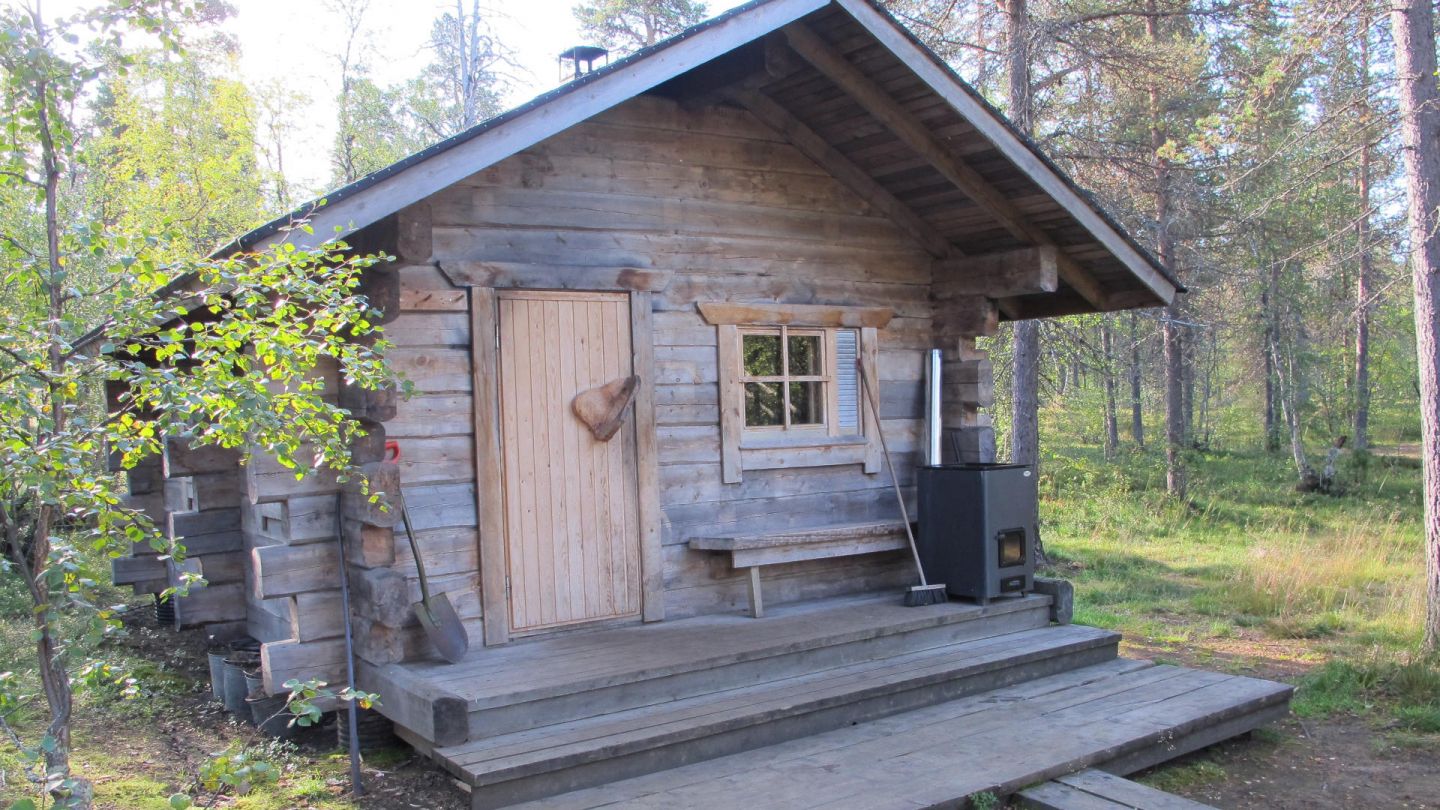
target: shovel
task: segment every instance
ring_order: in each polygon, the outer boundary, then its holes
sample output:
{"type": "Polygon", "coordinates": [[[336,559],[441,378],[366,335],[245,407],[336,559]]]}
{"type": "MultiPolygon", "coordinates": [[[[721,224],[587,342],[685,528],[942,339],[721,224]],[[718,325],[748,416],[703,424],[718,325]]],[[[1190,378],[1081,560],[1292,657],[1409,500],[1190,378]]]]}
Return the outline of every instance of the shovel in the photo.
{"type": "MultiPolygon", "coordinates": [[[[422,597],[420,602],[414,605],[415,613],[427,636],[442,658],[451,663],[459,663],[464,657],[469,647],[468,634],[446,593],[431,595],[422,555],[419,548],[402,491],[397,493],[403,524],[416,565],[422,597]]],[[[393,461],[398,461],[400,457],[399,442],[387,442],[387,448],[394,451],[393,461]]]]}

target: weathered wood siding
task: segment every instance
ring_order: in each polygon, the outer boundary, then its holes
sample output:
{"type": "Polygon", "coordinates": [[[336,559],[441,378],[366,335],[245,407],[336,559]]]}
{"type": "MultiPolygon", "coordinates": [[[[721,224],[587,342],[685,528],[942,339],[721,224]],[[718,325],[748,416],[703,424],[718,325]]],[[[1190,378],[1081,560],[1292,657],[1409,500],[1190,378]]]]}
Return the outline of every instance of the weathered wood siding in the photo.
{"type": "MultiPolygon", "coordinates": [[[[883,427],[907,487],[921,430],[923,350],[931,346],[930,259],[909,237],[770,130],[742,111],[717,106],[688,112],[668,100],[639,98],[491,167],[430,199],[435,259],[627,266],[673,271],[670,286],[654,295],[655,371],[667,617],[735,609],[745,605],[745,584],[722,557],[688,550],[683,544],[692,536],[892,518],[898,514],[885,474],[866,475],[860,465],[747,470],[740,484],[721,483],[716,330],[696,313],[695,303],[715,300],[894,307],[897,317],[878,335],[883,427]]],[[[891,585],[909,576],[900,555],[871,556],[789,565],[767,573],[767,593],[775,603],[891,585]]]]}
{"type": "MultiPolygon", "coordinates": [[[[453,288],[425,258],[403,256],[395,269],[401,282],[397,313],[385,323],[385,335],[395,346],[389,357],[416,393],[398,403],[394,415],[376,427],[376,433],[401,444],[400,476],[433,593],[448,593],[473,639],[481,638],[468,292],[453,288]]],[[[330,475],[314,474],[299,482],[268,459],[256,457],[246,475],[258,503],[241,505],[246,548],[250,555],[246,593],[248,632],[264,642],[265,679],[272,692],[287,679],[317,677],[335,684],[343,674],[343,626],[340,606],[336,500],[341,488],[330,475]]],[[[426,654],[426,641],[408,606],[420,599],[416,566],[403,529],[362,525],[347,514],[345,525],[356,617],[357,655],[380,664],[426,654]]]]}

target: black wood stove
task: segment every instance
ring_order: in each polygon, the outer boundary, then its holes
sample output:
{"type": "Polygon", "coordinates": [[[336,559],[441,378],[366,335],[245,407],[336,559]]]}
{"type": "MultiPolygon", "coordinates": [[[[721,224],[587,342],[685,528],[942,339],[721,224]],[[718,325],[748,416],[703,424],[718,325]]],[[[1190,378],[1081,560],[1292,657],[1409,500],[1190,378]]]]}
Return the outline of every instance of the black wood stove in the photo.
{"type": "Polygon", "coordinates": [[[1035,476],[1027,465],[1000,464],[942,464],[918,468],[919,531],[915,541],[928,581],[946,583],[949,594],[977,600],[981,605],[998,596],[1022,595],[1032,589],[1034,569],[1034,544],[1037,496],[1035,476]]]}

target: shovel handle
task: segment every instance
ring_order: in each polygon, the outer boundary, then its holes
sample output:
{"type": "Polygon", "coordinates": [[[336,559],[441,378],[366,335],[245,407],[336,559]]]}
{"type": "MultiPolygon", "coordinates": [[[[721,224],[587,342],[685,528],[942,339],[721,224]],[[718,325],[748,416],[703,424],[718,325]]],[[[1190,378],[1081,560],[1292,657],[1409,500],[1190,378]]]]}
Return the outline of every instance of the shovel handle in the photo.
{"type": "Polygon", "coordinates": [[[403,493],[397,493],[400,507],[401,515],[407,538],[415,561],[421,592],[421,602],[428,611],[430,608],[430,593],[423,558],[419,548],[411,522],[403,493]]]}
{"type": "MultiPolygon", "coordinates": [[[[428,611],[431,607],[428,581],[423,560],[410,519],[403,491],[396,493],[407,538],[415,561],[422,597],[422,603],[428,611]]],[[[387,440],[384,445],[387,462],[394,463],[398,462],[402,456],[400,444],[397,440],[387,440]]]]}

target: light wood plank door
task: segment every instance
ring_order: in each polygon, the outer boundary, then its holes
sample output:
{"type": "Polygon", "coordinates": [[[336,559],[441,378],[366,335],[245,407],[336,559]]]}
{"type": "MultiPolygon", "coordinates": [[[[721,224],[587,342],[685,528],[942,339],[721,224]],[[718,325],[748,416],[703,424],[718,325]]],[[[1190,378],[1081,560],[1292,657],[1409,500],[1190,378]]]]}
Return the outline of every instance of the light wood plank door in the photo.
{"type": "Polygon", "coordinates": [[[588,622],[639,615],[641,606],[641,567],[634,421],[631,417],[609,441],[597,440],[570,408],[578,393],[631,374],[633,362],[629,299],[625,294],[523,291],[498,292],[500,434],[503,471],[508,606],[511,633],[520,634],[588,622]]]}

